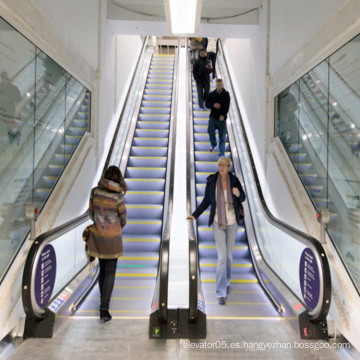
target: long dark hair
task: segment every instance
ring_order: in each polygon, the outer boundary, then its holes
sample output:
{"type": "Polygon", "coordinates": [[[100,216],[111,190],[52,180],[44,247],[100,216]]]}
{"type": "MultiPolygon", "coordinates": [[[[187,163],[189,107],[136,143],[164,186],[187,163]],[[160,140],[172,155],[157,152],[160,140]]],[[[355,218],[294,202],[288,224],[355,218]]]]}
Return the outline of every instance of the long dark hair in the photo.
{"type": "Polygon", "coordinates": [[[120,169],[116,166],[112,166],[108,167],[103,176],[104,178],[115,182],[119,184],[123,191],[124,192],[126,193],[127,189],[127,186],[123,177],[120,169]]]}

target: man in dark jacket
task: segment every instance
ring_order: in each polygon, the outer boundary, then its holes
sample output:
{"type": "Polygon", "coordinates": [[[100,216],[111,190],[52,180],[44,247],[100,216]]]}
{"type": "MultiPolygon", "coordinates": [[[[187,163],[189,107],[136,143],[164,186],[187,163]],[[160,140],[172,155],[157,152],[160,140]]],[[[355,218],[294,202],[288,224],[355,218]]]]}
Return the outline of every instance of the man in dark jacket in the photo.
{"type": "Polygon", "coordinates": [[[200,108],[204,110],[204,102],[209,94],[210,86],[210,77],[209,75],[212,70],[211,67],[210,62],[207,58],[205,49],[202,49],[199,54],[198,58],[195,62],[193,66],[193,75],[196,83],[198,96],[198,103],[200,108]]]}
{"type": "Polygon", "coordinates": [[[228,92],[223,88],[223,83],[222,79],[216,79],[216,89],[209,94],[206,100],[205,106],[211,110],[210,115],[208,127],[208,131],[211,145],[209,149],[211,153],[217,145],[215,133],[217,128],[219,135],[219,157],[224,156],[225,152],[226,121],[227,115],[229,109],[230,103],[230,96],[228,92]]]}

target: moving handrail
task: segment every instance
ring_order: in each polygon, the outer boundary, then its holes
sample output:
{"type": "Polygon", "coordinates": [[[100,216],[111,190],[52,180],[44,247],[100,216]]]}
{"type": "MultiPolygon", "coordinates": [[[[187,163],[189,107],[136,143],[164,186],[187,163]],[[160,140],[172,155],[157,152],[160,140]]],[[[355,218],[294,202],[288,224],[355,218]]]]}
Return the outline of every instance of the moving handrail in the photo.
{"type": "Polygon", "coordinates": [[[168,320],[168,289],[169,267],[170,234],[173,209],[174,187],[175,150],[176,142],[176,127],[177,119],[175,115],[178,104],[177,103],[178,98],[177,94],[178,84],[178,70],[179,58],[180,38],[178,41],[177,49],[175,52],[175,63],[173,79],[172,98],[176,100],[172,102],[171,107],[169,141],[168,158],[165,194],[168,194],[167,203],[167,213],[163,227],[160,254],[161,254],[159,264],[157,282],[160,284],[155,289],[152,304],[158,306],[159,312],[159,323],[166,323],[168,320]],[[158,295],[156,292],[158,288],[158,295]]]}
{"type": "MultiPolygon", "coordinates": [[[[274,216],[269,209],[265,200],[260,183],[250,145],[242,118],[239,106],[234,95],[233,97],[235,106],[239,121],[239,124],[247,151],[248,158],[251,165],[253,179],[256,186],[256,190],[260,201],[262,211],[265,217],[271,224],[310,248],[316,255],[316,259],[320,275],[320,297],[317,305],[313,310],[309,311],[309,316],[312,321],[319,321],[325,319],[329,311],[331,296],[331,277],[329,263],[324,249],[320,242],[315,238],[285,223],[274,216]]],[[[231,93],[235,95],[234,87],[230,77],[229,78],[229,82],[231,93]]],[[[223,56],[224,63],[227,74],[229,74],[229,69],[225,57],[223,56]]],[[[224,54],[222,42],[220,42],[221,53],[224,54]]],[[[300,300],[302,304],[304,302],[300,300]]]]}
{"type": "MultiPolygon", "coordinates": [[[[193,322],[197,321],[199,310],[203,310],[203,308],[199,309],[198,292],[199,294],[199,286],[201,286],[199,271],[198,243],[193,221],[188,219],[187,221],[189,248],[189,320],[193,322]]],[[[187,96],[186,117],[189,121],[187,128],[187,155],[187,179],[186,183],[187,189],[187,197],[186,202],[187,210],[187,214],[191,214],[192,205],[191,201],[192,187],[194,183],[194,176],[193,172],[194,168],[194,157],[193,134],[193,130],[192,126],[193,122],[193,112],[188,110],[192,109],[192,96],[191,85],[192,74],[190,65],[189,56],[186,56],[187,62],[186,70],[188,75],[187,78],[188,83],[186,88],[188,89],[186,96],[187,96]]]]}
{"type": "MultiPolygon", "coordinates": [[[[35,277],[38,265],[40,255],[46,246],[63,235],[89,220],[89,214],[87,210],[85,213],[78,217],[49,231],[38,236],[33,243],[30,249],[25,263],[22,284],[22,299],[25,312],[28,318],[39,320],[43,319],[45,311],[46,304],[42,307],[38,305],[35,296],[35,277]]],[[[75,277],[87,266],[87,261],[84,267],[81,267],[75,277]]],[[[67,284],[61,287],[62,291],[67,284]]],[[[73,278],[72,277],[69,282],[70,283],[73,278]]],[[[97,277],[95,277],[96,282],[97,277]]]]}

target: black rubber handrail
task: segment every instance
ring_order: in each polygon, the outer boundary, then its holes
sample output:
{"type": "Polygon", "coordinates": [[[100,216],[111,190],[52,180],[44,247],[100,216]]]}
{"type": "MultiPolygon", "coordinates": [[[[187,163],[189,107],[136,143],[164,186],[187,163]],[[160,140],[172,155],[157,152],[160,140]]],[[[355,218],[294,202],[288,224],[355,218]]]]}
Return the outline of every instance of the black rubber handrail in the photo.
{"type": "MultiPolygon", "coordinates": [[[[321,269],[319,269],[322,275],[321,288],[322,295],[321,298],[321,304],[313,311],[308,311],[312,321],[323,320],[329,312],[331,296],[331,276],[329,264],[324,248],[317,239],[287,224],[274,216],[269,209],[263,194],[250,145],[238,103],[235,97],[233,102],[235,105],[238,116],[239,122],[252,170],[252,174],[254,179],[262,210],[265,217],[270,223],[305,245],[310,246],[315,250],[321,269]]],[[[234,87],[231,79],[229,75],[230,85],[232,94],[235,94],[234,87]]],[[[225,56],[223,56],[224,64],[228,75],[229,71],[225,56]]],[[[224,54],[222,43],[220,40],[221,53],[224,54]]],[[[302,304],[304,302],[299,299],[302,304]]],[[[296,294],[293,295],[297,297],[296,294]]]]}
{"type": "Polygon", "coordinates": [[[178,44],[178,49],[176,52],[173,80],[172,97],[176,101],[172,101],[170,123],[172,128],[171,145],[168,151],[168,156],[170,153],[170,166],[167,166],[167,171],[169,171],[169,177],[166,178],[169,183],[169,192],[166,222],[163,230],[160,257],[159,270],[159,316],[160,322],[166,323],[168,319],[168,289],[169,267],[170,234],[171,228],[171,223],[173,211],[174,185],[175,152],[176,140],[176,130],[177,118],[175,114],[178,106],[177,102],[178,100],[177,91],[179,55],[180,43],[180,38],[178,44]]]}
{"type": "MultiPolygon", "coordinates": [[[[189,320],[194,321],[198,318],[198,279],[199,271],[198,246],[196,233],[194,228],[194,224],[192,220],[187,220],[189,248],[189,320]]],[[[187,61],[186,69],[187,73],[187,97],[186,116],[189,120],[187,128],[187,136],[186,134],[187,144],[186,146],[187,150],[186,156],[187,164],[187,197],[186,201],[187,205],[187,213],[191,214],[191,189],[192,183],[191,172],[194,166],[193,144],[191,127],[193,123],[193,112],[188,110],[192,109],[192,79],[188,51],[188,45],[187,48],[187,53],[186,57],[187,61]]]]}
{"type": "MultiPolygon", "coordinates": [[[[139,65],[141,59],[145,49],[145,47],[148,41],[148,36],[146,36],[143,42],[142,48],[140,52],[140,56],[138,58],[133,75],[130,82],[129,90],[124,101],[124,105],[120,114],[119,119],[122,119],[124,115],[126,108],[126,104],[128,103],[131,92],[130,90],[134,81],[139,65]]],[[[118,134],[122,121],[119,121],[116,127],[114,134],[105,163],[104,167],[104,171],[108,168],[112,154],[117,138],[118,134]]]]}
{"type": "MultiPolygon", "coordinates": [[[[32,282],[37,265],[36,261],[38,258],[40,253],[45,246],[62,235],[89,220],[89,214],[87,210],[85,213],[75,219],[73,219],[51,230],[40,235],[34,240],[27,256],[24,268],[22,283],[22,300],[24,309],[27,316],[32,319],[42,319],[44,311],[41,309],[34,309],[34,301],[32,293],[32,282]]],[[[72,281],[73,277],[69,282],[70,283],[72,281]]],[[[78,273],[82,271],[83,267],[78,273]]]]}

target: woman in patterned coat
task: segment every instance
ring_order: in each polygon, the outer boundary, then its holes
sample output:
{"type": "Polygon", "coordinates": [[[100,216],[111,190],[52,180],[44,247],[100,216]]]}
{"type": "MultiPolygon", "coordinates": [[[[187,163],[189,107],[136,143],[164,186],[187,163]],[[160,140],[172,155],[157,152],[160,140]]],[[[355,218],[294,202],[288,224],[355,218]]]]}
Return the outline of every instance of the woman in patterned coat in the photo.
{"type": "Polygon", "coordinates": [[[99,182],[98,186],[91,191],[89,208],[90,216],[94,223],[88,242],[88,255],[99,258],[100,271],[99,276],[100,300],[100,319],[106,322],[112,318],[109,312],[109,308],[110,300],[114,285],[118,257],[123,256],[122,229],[126,224],[127,216],[124,198],[127,188],[123,177],[119,168],[115,166],[110,166],[105,172],[99,182]]]}

